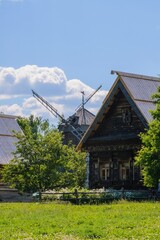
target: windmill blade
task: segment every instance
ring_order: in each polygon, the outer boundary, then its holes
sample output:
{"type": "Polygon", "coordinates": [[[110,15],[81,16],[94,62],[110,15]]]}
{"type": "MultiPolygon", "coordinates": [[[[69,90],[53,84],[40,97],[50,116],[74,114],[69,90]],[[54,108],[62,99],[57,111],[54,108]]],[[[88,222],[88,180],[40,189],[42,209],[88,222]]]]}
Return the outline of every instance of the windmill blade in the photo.
{"type": "MultiPolygon", "coordinates": [[[[75,109],[75,111],[76,111],[84,106],[96,93],[98,90],[99,92],[99,90],[102,86],[101,84],[94,92],[90,94],[88,98],[75,109]]],[[[82,92],[83,94],[85,93],[83,92],[82,92]]]]}
{"type": "Polygon", "coordinates": [[[45,107],[56,117],[58,116],[64,123],[70,126],[71,126],[71,131],[74,136],[77,137],[77,138],[79,141],[82,137],[82,130],[79,126],[79,129],[77,129],[68,121],[61,115],[58,113],[57,109],[56,109],[48,102],[46,100],[33,90],[32,91],[33,97],[34,97],[45,107]]]}
{"type": "Polygon", "coordinates": [[[97,91],[99,91],[99,90],[102,86],[101,84],[89,97],[85,100],[84,104],[85,104],[94,96],[97,91]]]}
{"type": "Polygon", "coordinates": [[[33,97],[34,97],[45,107],[56,117],[58,116],[61,120],[65,122],[66,121],[63,116],[58,113],[57,109],[56,109],[48,102],[46,101],[48,100],[46,100],[33,90],[32,91],[33,97]]]}

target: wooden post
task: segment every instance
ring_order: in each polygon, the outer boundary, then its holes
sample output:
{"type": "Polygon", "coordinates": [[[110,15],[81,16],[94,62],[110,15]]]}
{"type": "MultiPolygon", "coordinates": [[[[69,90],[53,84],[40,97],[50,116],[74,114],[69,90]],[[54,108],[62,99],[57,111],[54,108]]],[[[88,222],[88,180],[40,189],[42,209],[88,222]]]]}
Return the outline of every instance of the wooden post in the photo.
{"type": "Polygon", "coordinates": [[[122,187],[121,190],[121,199],[125,199],[124,191],[124,187],[122,187]]]}
{"type": "Polygon", "coordinates": [[[87,152],[86,159],[86,180],[85,184],[86,188],[89,188],[89,182],[90,168],[90,156],[89,152],[87,152]]]}
{"type": "Polygon", "coordinates": [[[42,200],[42,196],[41,189],[39,189],[39,202],[43,201],[42,200]]]}
{"type": "Polygon", "coordinates": [[[78,195],[78,190],[76,188],[74,193],[76,198],[76,203],[78,206],[79,202],[78,195]]]}

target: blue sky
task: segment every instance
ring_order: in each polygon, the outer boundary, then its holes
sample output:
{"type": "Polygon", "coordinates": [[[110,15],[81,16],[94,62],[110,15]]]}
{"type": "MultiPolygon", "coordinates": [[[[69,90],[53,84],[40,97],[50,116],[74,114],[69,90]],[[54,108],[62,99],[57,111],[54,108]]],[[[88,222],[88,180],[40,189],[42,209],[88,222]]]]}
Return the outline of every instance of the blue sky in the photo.
{"type": "Polygon", "coordinates": [[[0,27],[1,31],[0,44],[0,111],[9,114],[24,115],[28,115],[32,113],[46,117],[50,117],[44,107],[39,105],[36,100],[32,98],[31,91],[31,87],[47,99],[52,104],[67,116],[74,112],[75,108],[81,101],[81,96],[80,91],[85,90],[86,97],[92,92],[102,83],[102,88],[95,96],[86,107],[93,112],[96,113],[104,98],[114,81],[115,77],[109,74],[112,69],[122,71],[155,76],[160,74],[160,0],[58,0],[0,0],[0,27]]]}

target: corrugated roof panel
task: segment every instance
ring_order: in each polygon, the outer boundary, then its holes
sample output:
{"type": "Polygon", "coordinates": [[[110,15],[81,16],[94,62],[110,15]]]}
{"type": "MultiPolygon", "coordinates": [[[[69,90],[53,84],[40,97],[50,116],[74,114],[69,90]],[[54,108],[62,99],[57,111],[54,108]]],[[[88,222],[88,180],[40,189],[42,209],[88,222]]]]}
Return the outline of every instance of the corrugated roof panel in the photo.
{"type": "Polygon", "coordinates": [[[17,131],[21,131],[21,130],[15,119],[13,118],[0,117],[0,134],[7,135],[13,135],[13,130],[19,132],[17,131]]]}
{"type": "Polygon", "coordinates": [[[5,119],[4,117],[4,122],[8,130],[12,133],[13,133],[13,130],[17,132],[21,131],[21,130],[16,120],[16,119],[11,118],[7,118],[5,119]]]}
{"type": "MultiPolygon", "coordinates": [[[[5,123],[4,118],[0,118],[0,134],[7,135],[11,135],[10,131],[8,129],[5,123]]],[[[12,133],[12,135],[13,135],[13,134],[12,133]]]]}
{"type": "Polygon", "coordinates": [[[152,119],[153,121],[151,113],[148,111],[156,109],[155,108],[155,104],[151,102],[147,102],[139,101],[136,100],[135,102],[137,105],[139,109],[148,122],[150,122],[152,119]]]}
{"type": "Polygon", "coordinates": [[[11,116],[1,115],[0,116],[0,164],[7,164],[9,163],[12,158],[13,160],[13,155],[12,153],[16,150],[15,143],[17,140],[17,138],[13,137],[13,130],[17,132],[21,131],[21,130],[15,118],[11,116]]]}
{"type": "Polygon", "coordinates": [[[139,99],[147,101],[151,101],[151,95],[157,92],[157,89],[159,85],[160,87],[160,82],[158,81],[149,80],[137,78],[133,78],[129,77],[121,76],[122,79],[129,90],[134,99],[139,99]]]}
{"type": "Polygon", "coordinates": [[[78,110],[74,115],[78,117],[79,117],[78,122],[79,125],[89,125],[87,126],[91,125],[91,124],[93,121],[95,117],[95,115],[94,115],[90,112],[88,110],[84,109],[84,113],[82,108],[78,110]]]}
{"type": "Polygon", "coordinates": [[[15,142],[16,144],[17,140],[15,137],[4,136],[0,136],[0,164],[7,164],[9,163],[12,158],[13,160],[13,153],[16,149],[15,142]]]}
{"type": "Polygon", "coordinates": [[[79,125],[91,125],[91,124],[93,121],[95,117],[94,115],[85,109],[84,110],[84,114],[82,110],[81,111],[77,111],[76,114],[76,116],[79,116],[79,122],[78,120],[79,125]]]}

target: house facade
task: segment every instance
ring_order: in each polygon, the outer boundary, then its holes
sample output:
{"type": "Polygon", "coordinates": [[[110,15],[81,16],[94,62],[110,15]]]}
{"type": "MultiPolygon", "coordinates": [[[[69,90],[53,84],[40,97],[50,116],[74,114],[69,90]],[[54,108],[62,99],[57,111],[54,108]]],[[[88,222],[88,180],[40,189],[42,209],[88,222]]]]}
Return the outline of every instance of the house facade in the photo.
{"type": "Polygon", "coordinates": [[[111,72],[118,75],[114,83],[106,97],[95,119],[79,143],[78,148],[87,152],[87,184],[89,188],[96,188],[103,187],[107,188],[111,187],[119,189],[123,187],[127,189],[142,188],[141,169],[135,165],[135,156],[141,145],[139,134],[145,130],[152,119],[149,110],[153,110],[155,106],[153,101],[151,95],[156,92],[160,84],[159,78],[127,73],[116,71],[111,72]]]}

